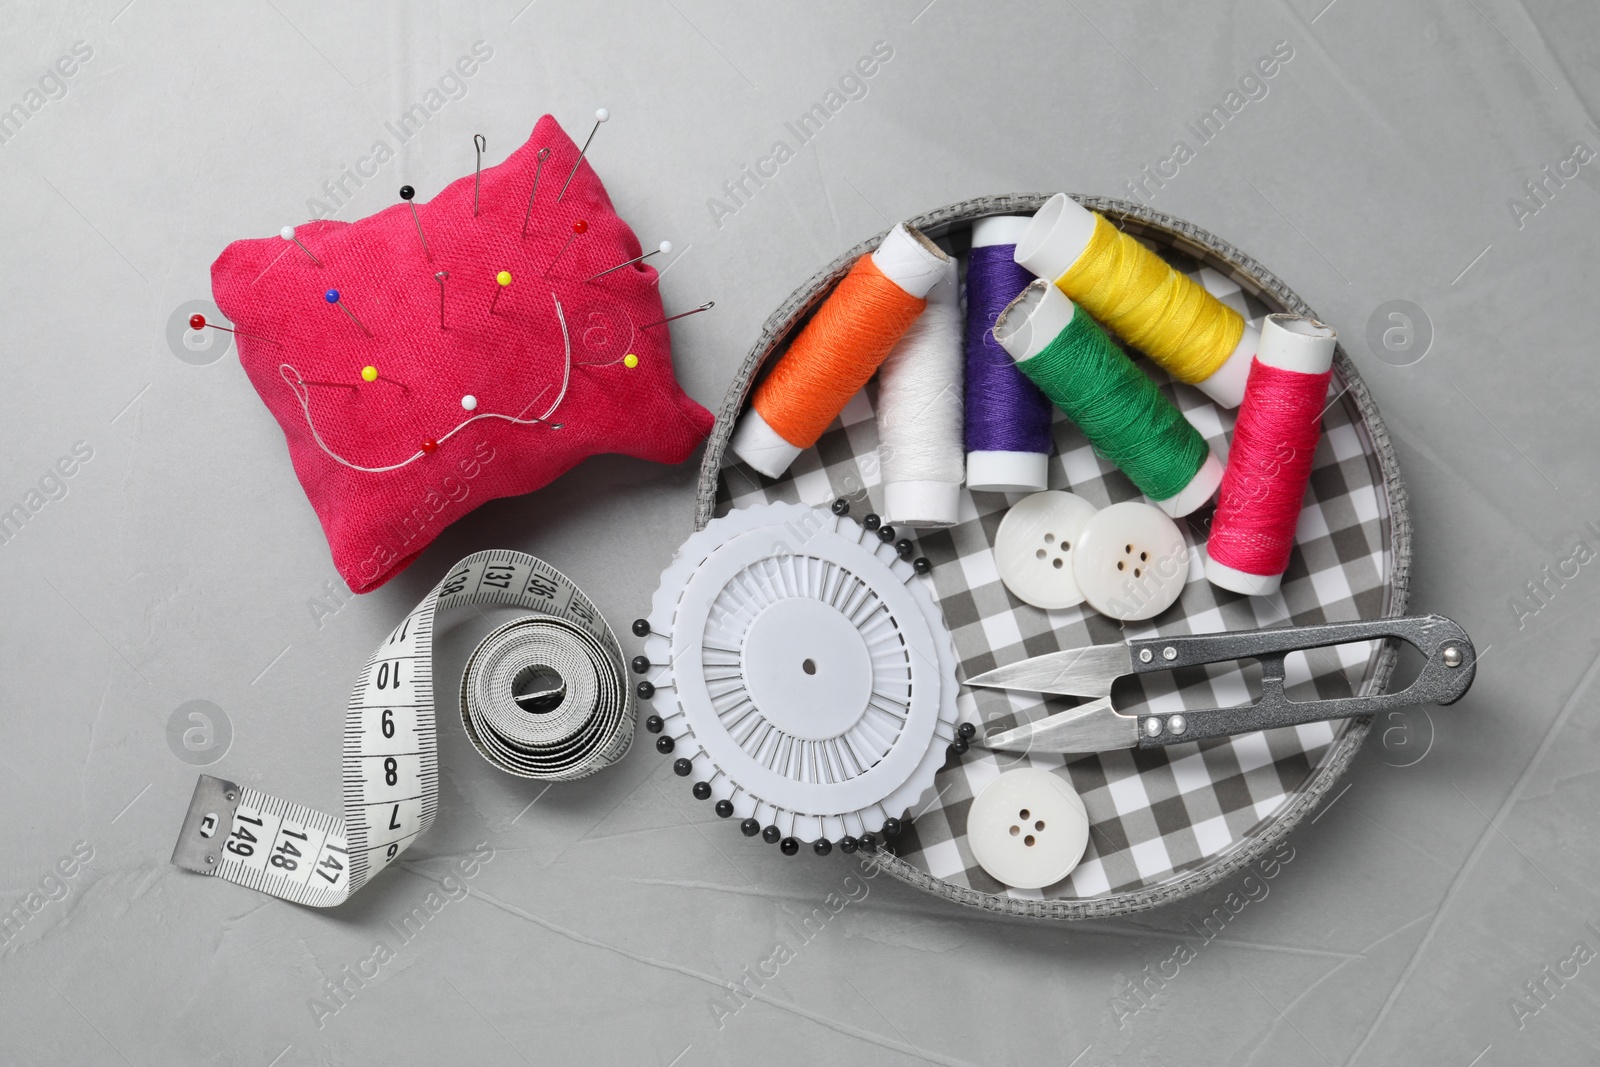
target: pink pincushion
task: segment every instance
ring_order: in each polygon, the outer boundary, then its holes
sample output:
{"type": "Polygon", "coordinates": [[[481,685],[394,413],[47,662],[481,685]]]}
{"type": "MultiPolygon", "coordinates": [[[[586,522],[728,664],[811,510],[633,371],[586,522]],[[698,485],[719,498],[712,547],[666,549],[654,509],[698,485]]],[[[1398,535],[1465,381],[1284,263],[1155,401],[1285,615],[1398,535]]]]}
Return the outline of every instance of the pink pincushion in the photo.
{"type": "Polygon", "coordinates": [[[488,500],[537,490],[591,454],[620,453],[669,464],[683,461],[712,428],[712,415],[682,392],[672,372],[669,326],[644,327],[665,317],[655,270],[645,262],[587,281],[592,275],[641,254],[638,238],[618,216],[593,169],[583,161],[560,203],[556,199],[579,154],[576,146],[548,114],[539,120],[530,139],[501,164],[482,170],[478,216],[473,215],[474,177],[468,174],[416,209],[432,255],[424,253],[409,206],[402,201],[356,223],[317,221],[296,228],[295,236],[321,264],[281,237],[235,241],[212,266],[216,304],[237,327],[241,365],[284,431],[294,468],[326,534],[336,567],[355,593],[371,591],[403,569],[449,524],[488,500]],[[520,235],[540,149],[548,147],[525,239],[520,235]],[[323,295],[333,288],[365,331],[323,295]],[[490,315],[500,270],[513,275],[490,315]],[[444,323],[441,330],[439,271],[446,271],[444,323]],[[378,381],[361,380],[366,366],[378,368],[378,381]],[[462,407],[468,394],[478,400],[474,411],[462,407]],[[572,244],[543,278],[569,237],[572,244]]]}

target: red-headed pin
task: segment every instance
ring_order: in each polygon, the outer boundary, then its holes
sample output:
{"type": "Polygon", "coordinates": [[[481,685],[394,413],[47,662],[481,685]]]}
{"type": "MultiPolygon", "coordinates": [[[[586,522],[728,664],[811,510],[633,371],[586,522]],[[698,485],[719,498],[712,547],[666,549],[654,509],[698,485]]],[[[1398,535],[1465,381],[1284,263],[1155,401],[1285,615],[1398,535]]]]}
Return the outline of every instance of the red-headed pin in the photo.
{"type": "Polygon", "coordinates": [[[572,232],[560,251],[547,267],[542,277],[547,277],[550,271],[564,254],[576,238],[586,232],[588,228],[587,222],[581,218],[573,222],[572,232]]]}
{"type": "Polygon", "coordinates": [[[197,331],[207,328],[218,330],[272,343],[277,344],[257,335],[252,334],[207,322],[202,314],[196,313],[190,317],[189,322],[190,327],[197,331]]]}

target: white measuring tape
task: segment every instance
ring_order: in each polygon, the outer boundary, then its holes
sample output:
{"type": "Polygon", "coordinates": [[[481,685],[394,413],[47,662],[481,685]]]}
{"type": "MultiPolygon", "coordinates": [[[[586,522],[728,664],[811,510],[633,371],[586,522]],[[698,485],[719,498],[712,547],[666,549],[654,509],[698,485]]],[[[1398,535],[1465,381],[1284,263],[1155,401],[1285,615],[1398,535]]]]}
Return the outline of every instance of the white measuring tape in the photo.
{"type": "Polygon", "coordinates": [[[480,754],[502,770],[524,777],[560,781],[584,777],[621,759],[632,743],[635,718],[619,643],[597,609],[566,576],[542,560],[510,550],[475,553],[456,564],[376,650],[359,676],[348,705],[343,748],[344,817],[333,816],[210,776],[200,775],[172,859],[175,865],[319,908],[338,905],[396,859],[432,822],[437,812],[438,778],[432,652],[435,613],[478,603],[504,605],[535,612],[498,628],[474,650],[463,673],[462,723],[480,754]]]}

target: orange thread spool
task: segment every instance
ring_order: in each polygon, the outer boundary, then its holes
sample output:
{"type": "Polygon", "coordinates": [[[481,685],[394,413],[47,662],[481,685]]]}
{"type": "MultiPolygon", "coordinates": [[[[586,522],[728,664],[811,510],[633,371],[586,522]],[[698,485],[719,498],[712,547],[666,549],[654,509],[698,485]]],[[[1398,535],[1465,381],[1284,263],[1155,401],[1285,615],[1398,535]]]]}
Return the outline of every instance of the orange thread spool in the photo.
{"type": "Polygon", "coordinates": [[[824,301],[756,389],[750,409],[741,416],[728,446],[731,452],[750,467],[769,478],[779,478],[804,449],[811,447],[883,362],[926,306],[925,295],[954,267],[951,258],[915,228],[902,223],[892,228],[872,254],[860,257],[824,301]]]}
{"type": "Polygon", "coordinates": [[[868,380],[924,308],[926,300],[912,296],[882,273],[870,254],[861,257],[833,291],[757,390],[752,404],[775,432],[797,447],[810,447],[868,380]]]}

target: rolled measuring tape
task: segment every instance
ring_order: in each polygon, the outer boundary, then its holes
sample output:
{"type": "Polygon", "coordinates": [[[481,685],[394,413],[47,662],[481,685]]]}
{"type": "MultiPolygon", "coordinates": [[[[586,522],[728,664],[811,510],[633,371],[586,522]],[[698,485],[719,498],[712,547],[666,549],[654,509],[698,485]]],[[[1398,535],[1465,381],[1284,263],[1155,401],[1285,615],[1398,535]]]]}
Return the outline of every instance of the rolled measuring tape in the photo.
{"type": "Polygon", "coordinates": [[[620,645],[594,605],[564,574],[538,558],[505,549],[474,554],[458,562],[376,650],[358,677],[347,708],[343,748],[344,816],[334,816],[214,777],[199,776],[171,863],[305,905],[337,906],[400,856],[434,820],[439,801],[432,651],[437,612],[470,605],[505,605],[535,613],[497,628],[474,649],[463,672],[461,714],[467,734],[483,757],[506,773],[552,782],[580,779],[620,760],[632,745],[635,717],[620,645]]]}

